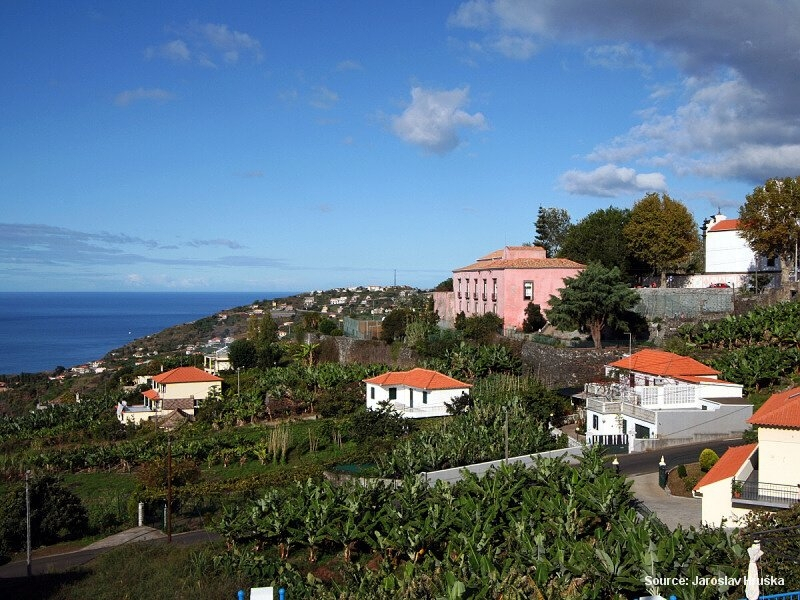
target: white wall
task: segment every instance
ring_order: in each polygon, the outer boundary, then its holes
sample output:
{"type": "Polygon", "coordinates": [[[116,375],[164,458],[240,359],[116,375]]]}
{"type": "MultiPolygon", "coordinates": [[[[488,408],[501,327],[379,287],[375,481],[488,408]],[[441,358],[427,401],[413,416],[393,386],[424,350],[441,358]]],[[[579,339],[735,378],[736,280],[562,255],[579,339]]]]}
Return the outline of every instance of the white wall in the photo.
{"type": "Polygon", "coordinates": [[[724,526],[729,527],[738,527],[740,519],[750,513],[749,509],[737,508],[732,507],[732,498],[731,483],[734,478],[730,477],[702,487],[699,491],[702,495],[701,521],[703,525],[714,527],[724,526]]]}
{"type": "MultiPolygon", "coordinates": [[[[452,402],[453,398],[458,397],[464,392],[469,392],[469,388],[438,390],[427,391],[427,401],[423,403],[423,390],[402,385],[394,386],[397,391],[396,399],[391,401],[394,407],[407,418],[417,418],[448,415],[445,404],[452,402]]],[[[377,410],[380,402],[389,401],[389,388],[367,383],[366,388],[366,400],[368,409],[377,410]]]]}
{"type": "Polygon", "coordinates": [[[795,485],[800,484],[800,431],[761,426],[758,430],[759,450],[759,483],[771,483],[787,485],[795,485]]]}
{"type": "Polygon", "coordinates": [[[159,394],[163,399],[168,399],[187,398],[194,397],[195,399],[202,400],[206,399],[213,388],[220,389],[220,382],[194,382],[190,383],[174,383],[168,384],[164,387],[160,384],[156,384],[158,388],[159,394]],[[162,389],[166,390],[162,393],[162,389]]]}

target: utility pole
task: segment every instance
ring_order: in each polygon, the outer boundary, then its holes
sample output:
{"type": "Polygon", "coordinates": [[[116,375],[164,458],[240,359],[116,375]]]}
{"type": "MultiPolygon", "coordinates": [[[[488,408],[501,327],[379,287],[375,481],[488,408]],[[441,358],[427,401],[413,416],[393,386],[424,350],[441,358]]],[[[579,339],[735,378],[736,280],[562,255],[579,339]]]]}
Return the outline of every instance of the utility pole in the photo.
{"type": "Polygon", "coordinates": [[[172,475],[172,463],[171,440],[171,435],[168,435],[167,474],[167,542],[171,544],[172,538],[171,508],[172,496],[172,487],[171,483],[172,475]]]}
{"type": "Polygon", "coordinates": [[[27,576],[31,577],[32,573],[31,556],[31,521],[30,498],[30,484],[29,482],[31,471],[26,469],[25,476],[25,489],[26,511],[26,566],[27,576]]]}
{"type": "Polygon", "coordinates": [[[505,452],[505,460],[508,461],[509,455],[509,442],[508,419],[508,408],[504,406],[505,417],[504,430],[505,452]]]}

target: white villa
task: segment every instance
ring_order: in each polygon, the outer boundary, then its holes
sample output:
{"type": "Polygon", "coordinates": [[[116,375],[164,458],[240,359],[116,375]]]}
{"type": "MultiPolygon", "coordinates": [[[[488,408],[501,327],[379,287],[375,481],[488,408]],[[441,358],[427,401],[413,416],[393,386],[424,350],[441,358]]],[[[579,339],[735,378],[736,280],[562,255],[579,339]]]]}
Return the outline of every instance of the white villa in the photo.
{"type": "Polygon", "coordinates": [[[148,378],[150,389],[143,392],[143,403],[140,405],[128,406],[124,401],[117,405],[117,417],[121,423],[139,424],[144,421],[158,419],[161,424],[173,421],[180,416],[193,416],[202,401],[213,395],[220,393],[222,378],[195,367],[179,367],[148,378]]]}
{"type": "Polygon", "coordinates": [[[470,390],[472,386],[435,371],[419,368],[415,368],[408,371],[390,372],[362,381],[366,384],[366,401],[368,409],[377,410],[381,402],[388,401],[404,418],[422,418],[448,415],[445,404],[453,399],[470,390]]]}
{"type": "Polygon", "coordinates": [[[702,523],[712,526],[737,527],[741,525],[741,519],[753,509],[774,510],[789,508],[798,501],[800,494],[800,406],[800,388],[794,388],[772,395],[747,422],[758,427],[758,443],[730,448],[699,482],[694,489],[694,495],[702,497],[702,523]]]}
{"type": "Polygon", "coordinates": [[[743,288],[749,284],[751,275],[757,273],[771,276],[773,284],[780,281],[781,264],[779,258],[771,258],[755,253],[740,234],[740,224],[738,219],[728,219],[724,214],[717,214],[705,223],[705,274],[691,276],[693,285],[701,287],[723,283],[737,289],[743,288]]]}
{"type": "Polygon", "coordinates": [[[605,383],[588,383],[576,398],[585,402],[586,443],[618,447],[627,446],[629,452],[739,434],[747,428],[746,421],[752,414],[752,405],[742,399],[742,386],[719,379],[719,372],[691,358],[659,350],[644,349],[605,366],[605,374],[609,381],[605,383]]]}

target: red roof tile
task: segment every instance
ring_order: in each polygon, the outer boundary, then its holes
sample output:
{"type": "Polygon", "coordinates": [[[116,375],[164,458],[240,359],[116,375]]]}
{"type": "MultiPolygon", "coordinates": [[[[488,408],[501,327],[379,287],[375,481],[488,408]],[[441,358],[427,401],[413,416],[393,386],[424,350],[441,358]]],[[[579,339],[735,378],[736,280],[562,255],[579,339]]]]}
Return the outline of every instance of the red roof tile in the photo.
{"type": "Polygon", "coordinates": [[[800,428],[800,387],[796,387],[785,391],[774,394],[757,410],[747,422],[753,425],[784,428],[800,428]]]}
{"type": "Polygon", "coordinates": [[[697,484],[693,489],[698,491],[701,487],[736,476],[742,466],[752,455],[759,445],[754,443],[741,446],[731,447],[720,457],[718,461],[697,484]]]}
{"type": "Polygon", "coordinates": [[[164,372],[152,377],[153,381],[164,384],[177,383],[212,382],[219,381],[223,381],[221,378],[195,367],[179,367],[168,371],[164,372]]]}
{"type": "Polygon", "coordinates": [[[514,259],[480,260],[470,265],[453,270],[456,272],[507,269],[546,269],[559,268],[582,269],[586,266],[568,259],[558,258],[518,258],[514,259]]]}
{"type": "Polygon", "coordinates": [[[726,231],[739,230],[739,219],[728,219],[716,223],[709,228],[707,232],[726,231]]]}
{"type": "Polygon", "coordinates": [[[143,396],[149,399],[154,400],[159,399],[159,395],[157,391],[154,389],[149,389],[143,392],[143,396]]]}
{"type": "Polygon", "coordinates": [[[610,364],[611,367],[630,370],[653,375],[675,377],[718,375],[718,371],[691,358],[660,350],[645,349],[610,364]]]}
{"type": "Polygon", "coordinates": [[[382,386],[393,385],[403,385],[419,389],[428,390],[446,389],[469,388],[472,386],[440,373],[436,371],[418,368],[415,368],[409,371],[389,372],[372,378],[363,380],[363,382],[382,386]]]}

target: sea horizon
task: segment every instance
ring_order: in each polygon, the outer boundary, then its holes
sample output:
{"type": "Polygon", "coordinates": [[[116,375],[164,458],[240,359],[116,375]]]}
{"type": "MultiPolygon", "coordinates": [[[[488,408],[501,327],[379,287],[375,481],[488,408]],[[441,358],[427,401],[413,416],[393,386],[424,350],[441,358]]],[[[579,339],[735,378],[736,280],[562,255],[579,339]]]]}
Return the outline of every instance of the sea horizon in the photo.
{"type": "Polygon", "coordinates": [[[67,368],[100,359],[109,352],[135,340],[183,323],[191,322],[218,312],[264,300],[292,296],[299,292],[279,292],[105,291],[36,292],[16,291],[0,292],[0,375],[49,372],[60,366],[67,368]]]}

